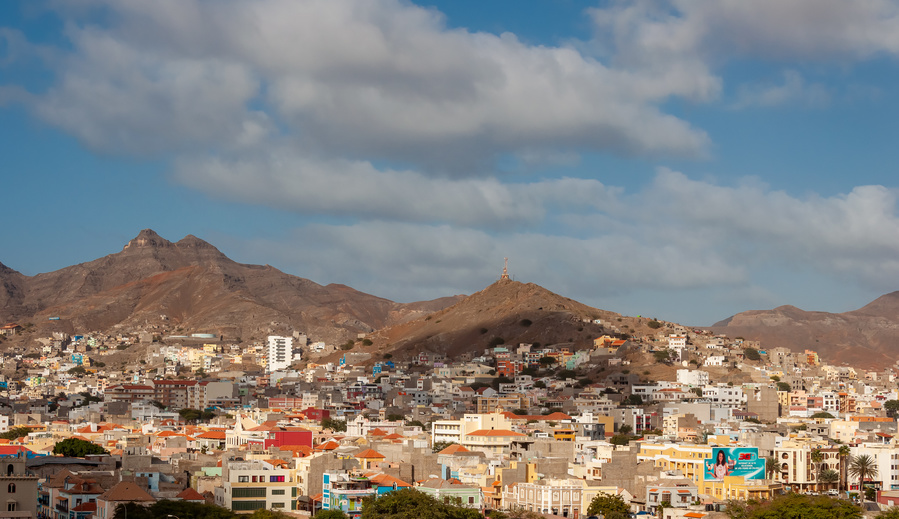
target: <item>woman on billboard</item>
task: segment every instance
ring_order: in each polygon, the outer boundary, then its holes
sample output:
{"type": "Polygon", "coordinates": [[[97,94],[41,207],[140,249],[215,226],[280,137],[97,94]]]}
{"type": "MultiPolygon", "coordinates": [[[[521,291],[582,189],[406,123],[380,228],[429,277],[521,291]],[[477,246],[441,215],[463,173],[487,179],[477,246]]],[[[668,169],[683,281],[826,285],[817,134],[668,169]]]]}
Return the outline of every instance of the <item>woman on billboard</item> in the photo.
{"type": "Polygon", "coordinates": [[[723,449],[717,451],[716,461],[712,464],[707,464],[707,470],[714,474],[715,479],[722,479],[729,474],[736,462],[732,460],[728,460],[723,449]]]}

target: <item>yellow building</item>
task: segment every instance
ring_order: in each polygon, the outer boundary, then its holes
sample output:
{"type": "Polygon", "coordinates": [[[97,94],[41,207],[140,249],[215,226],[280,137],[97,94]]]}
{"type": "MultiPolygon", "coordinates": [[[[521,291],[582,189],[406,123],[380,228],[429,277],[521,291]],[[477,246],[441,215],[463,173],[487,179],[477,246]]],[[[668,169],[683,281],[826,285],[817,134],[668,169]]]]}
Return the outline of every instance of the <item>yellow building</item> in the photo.
{"type": "Polygon", "coordinates": [[[741,476],[726,476],[720,481],[702,481],[699,486],[701,493],[723,500],[730,499],[746,500],[750,499],[766,500],[783,493],[783,487],[781,483],[770,480],[746,480],[741,476]]]}
{"type": "Polygon", "coordinates": [[[684,477],[698,483],[702,480],[704,468],[704,460],[712,458],[712,445],[695,445],[668,443],[642,443],[637,457],[637,461],[654,461],[654,466],[662,470],[680,470],[684,477]]]}

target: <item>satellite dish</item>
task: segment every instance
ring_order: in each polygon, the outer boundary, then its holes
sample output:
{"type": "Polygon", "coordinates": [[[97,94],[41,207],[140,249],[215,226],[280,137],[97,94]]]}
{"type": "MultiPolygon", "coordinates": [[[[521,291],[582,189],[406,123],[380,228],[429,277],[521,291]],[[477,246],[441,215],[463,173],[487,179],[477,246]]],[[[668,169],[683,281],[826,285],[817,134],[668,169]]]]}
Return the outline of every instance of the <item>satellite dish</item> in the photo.
{"type": "Polygon", "coordinates": [[[689,366],[689,362],[685,360],[681,362],[684,367],[688,367],[689,366]]]}

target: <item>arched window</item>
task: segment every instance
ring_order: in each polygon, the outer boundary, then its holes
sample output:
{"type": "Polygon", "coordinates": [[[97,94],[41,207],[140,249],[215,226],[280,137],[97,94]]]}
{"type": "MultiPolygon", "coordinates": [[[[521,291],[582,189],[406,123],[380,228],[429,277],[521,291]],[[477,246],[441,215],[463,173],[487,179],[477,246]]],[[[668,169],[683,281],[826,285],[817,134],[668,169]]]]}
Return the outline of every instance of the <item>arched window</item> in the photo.
{"type": "Polygon", "coordinates": [[[11,494],[16,492],[16,487],[15,483],[9,483],[8,486],[8,493],[11,494]]]}
{"type": "Polygon", "coordinates": [[[12,464],[8,464],[7,470],[7,474],[8,476],[13,475],[14,471],[14,465],[12,464]]]}

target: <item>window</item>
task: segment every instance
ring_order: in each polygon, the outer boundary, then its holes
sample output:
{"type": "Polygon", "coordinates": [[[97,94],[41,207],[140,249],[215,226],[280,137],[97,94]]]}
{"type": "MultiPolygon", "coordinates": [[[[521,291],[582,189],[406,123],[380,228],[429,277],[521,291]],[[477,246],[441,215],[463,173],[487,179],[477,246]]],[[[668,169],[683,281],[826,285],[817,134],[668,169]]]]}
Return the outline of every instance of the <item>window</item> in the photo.
{"type": "Polygon", "coordinates": [[[15,483],[9,483],[8,486],[8,493],[12,494],[15,493],[16,493],[16,487],[15,483]]]}
{"type": "MultiPolygon", "coordinates": [[[[243,483],[249,482],[249,476],[238,476],[238,482],[243,483]]],[[[255,476],[254,479],[255,481],[255,476]]]]}
{"type": "Polygon", "coordinates": [[[285,490],[283,489],[273,489],[271,492],[272,495],[285,495],[285,490]]]}
{"type": "Polygon", "coordinates": [[[8,502],[7,505],[7,511],[16,511],[17,509],[17,503],[15,502],[8,502]]]}
{"type": "Polygon", "coordinates": [[[270,476],[270,482],[284,482],[285,480],[285,476],[281,475],[282,476],[270,476]]]}
{"type": "Polygon", "coordinates": [[[285,508],[285,503],[272,503],[272,508],[275,509],[285,508]]]}

